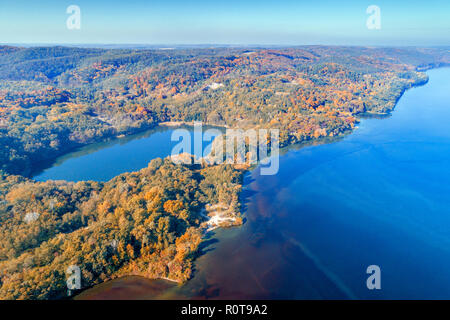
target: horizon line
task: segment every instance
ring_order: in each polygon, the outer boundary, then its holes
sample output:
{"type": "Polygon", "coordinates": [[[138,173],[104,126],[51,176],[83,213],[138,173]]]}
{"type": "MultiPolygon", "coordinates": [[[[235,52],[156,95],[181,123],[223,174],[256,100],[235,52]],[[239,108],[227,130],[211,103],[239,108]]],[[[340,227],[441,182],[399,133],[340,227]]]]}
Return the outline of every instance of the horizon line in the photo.
{"type": "Polygon", "coordinates": [[[450,48],[450,44],[428,45],[423,45],[419,44],[413,45],[403,45],[363,44],[259,44],[217,43],[192,43],[188,44],[166,43],[72,43],[50,42],[0,42],[0,46],[32,47],[44,47],[52,46],[71,47],[78,46],[82,47],[87,46],[99,46],[106,47],[104,46],[117,47],[157,47],[161,49],[175,49],[181,47],[194,47],[209,48],[207,47],[216,48],[224,47],[235,48],[255,48],[278,47],[282,48],[303,47],[364,47],[368,48],[372,47],[379,48],[412,48],[416,47],[423,48],[450,48]]]}

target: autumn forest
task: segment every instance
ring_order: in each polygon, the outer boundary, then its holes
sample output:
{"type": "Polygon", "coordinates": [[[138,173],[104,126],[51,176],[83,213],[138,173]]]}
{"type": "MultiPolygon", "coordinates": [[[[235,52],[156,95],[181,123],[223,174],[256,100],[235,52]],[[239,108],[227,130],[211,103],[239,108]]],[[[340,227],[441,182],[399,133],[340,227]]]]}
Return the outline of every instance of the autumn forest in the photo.
{"type": "Polygon", "coordinates": [[[155,159],[139,171],[122,174],[107,182],[85,181],[78,182],[58,181],[37,182],[32,179],[36,167],[85,145],[151,129],[164,122],[184,122],[201,121],[206,124],[245,129],[254,128],[279,129],[281,147],[348,134],[357,126],[360,115],[389,115],[405,90],[428,82],[425,70],[450,64],[450,50],[439,48],[388,48],[312,46],[281,48],[179,48],[170,50],[148,49],[103,49],[64,47],[23,47],[1,46],[0,54],[0,299],[59,299],[67,296],[66,279],[68,265],[81,266],[83,289],[123,275],[139,275],[150,278],[167,278],[183,284],[195,274],[194,264],[208,228],[206,212],[210,206],[226,204],[235,222],[223,226],[243,224],[240,200],[243,169],[229,164],[215,165],[197,164],[189,165],[175,164],[169,159],[155,159]]]}

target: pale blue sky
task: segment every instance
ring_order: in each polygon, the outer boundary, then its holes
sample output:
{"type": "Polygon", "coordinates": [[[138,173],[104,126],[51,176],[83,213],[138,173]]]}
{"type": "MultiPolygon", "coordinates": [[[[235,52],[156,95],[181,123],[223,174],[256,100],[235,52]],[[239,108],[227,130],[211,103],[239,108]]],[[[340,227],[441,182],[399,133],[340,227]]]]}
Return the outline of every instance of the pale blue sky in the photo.
{"type": "Polygon", "coordinates": [[[167,1],[139,0],[116,1],[98,0],[40,0],[0,0],[0,43],[105,43],[124,44],[273,44],[284,45],[307,44],[396,45],[450,45],[450,0],[411,1],[393,0],[386,1],[346,0],[333,1],[271,0],[251,0],[209,1],[201,0],[167,1]],[[67,14],[65,9],[72,4],[78,5],[81,10],[81,30],[67,30],[66,25],[67,14]],[[366,26],[367,15],[366,8],[373,3],[381,8],[381,30],[369,30],[366,26]]]}

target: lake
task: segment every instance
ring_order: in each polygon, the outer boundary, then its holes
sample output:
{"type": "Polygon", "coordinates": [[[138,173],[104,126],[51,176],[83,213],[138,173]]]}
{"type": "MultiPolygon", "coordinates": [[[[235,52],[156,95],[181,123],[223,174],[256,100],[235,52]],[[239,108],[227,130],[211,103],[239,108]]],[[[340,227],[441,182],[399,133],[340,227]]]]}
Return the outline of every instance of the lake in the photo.
{"type": "MultiPolygon", "coordinates": [[[[326,299],[450,299],[450,69],[429,70],[430,82],[424,86],[408,90],[400,100],[392,116],[382,119],[363,119],[355,131],[338,142],[292,149],[280,156],[280,172],[273,176],[260,176],[258,168],[246,174],[242,199],[246,223],[238,228],[217,230],[205,243],[204,254],[197,259],[194,277],[184,286],[133,277],[114,280],[85,291],[78,297],[87,299],[106,298],[163,299],[177,298],[326,299]],[[369,265],[378,265],[381,270],[381,290],[369,290],[366,285],[367,276],[366,270],[369,265]]],[[[130,148],[123,161],[133,161],[134,150],[130,148]]]]}
{"type": "MultiPolygon", "coordinates": [[[[171,141],[172,134],[175,130],[182,129],[191,132],[191,146],[194,146],[194,127],[190,126],[170,127],[160,126],[153,129],[133,135],[97,143],[82,147],[75,151],[59,157],[48,167],[47,163],[41,164],[34,169],[33,179],[40,181],[55,180],[80,181],[84,180],[107,181],[120,174],[126,172],[137,171],[147,166],[152,159],[159,157],[164,158],[170,155],[173,148],[180,140],[171,141]]],[[[211,148],[209,141],[202,141],[202,151],[192,153],[201,158],[201,152],[209,153],[211,148]]],[[[209,129],[214,129],[224,132],[225,128],[206,126],[202,126],[203,132],[209,129]]]]}

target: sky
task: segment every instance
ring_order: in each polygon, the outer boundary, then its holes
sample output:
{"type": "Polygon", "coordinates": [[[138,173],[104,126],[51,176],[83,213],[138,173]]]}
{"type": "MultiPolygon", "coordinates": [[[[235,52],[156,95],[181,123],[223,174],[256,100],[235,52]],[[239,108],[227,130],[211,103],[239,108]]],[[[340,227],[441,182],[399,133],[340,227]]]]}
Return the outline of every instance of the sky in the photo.
{"type": "Polygon", "coordinates": [[[212,44],[253,45],[295,45],[316,44],[339,45],[420,45],[425,46],[450,45],[450,0],[405,1],[401,0],[333,0],[230,0],[226,1],[186,0],[168,0],[164,1],[146,0],[128,0],[124,1],[102,0],[0,0],[0,43],[30,44],[212,44]],[[71,4],[80,7],[80,29],[68,29],[66,20],[72,15],[65,12],[71,4]],[[379,29],[367,28],[367,21],[373,15],[365,12],[370,5],[376,5],[380,10],[379,29]]]}

